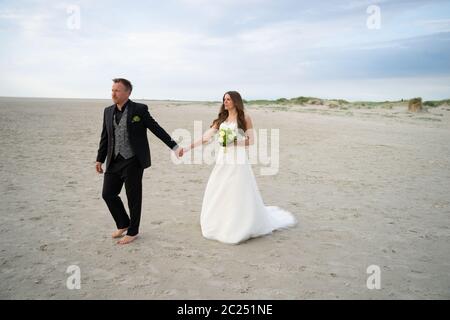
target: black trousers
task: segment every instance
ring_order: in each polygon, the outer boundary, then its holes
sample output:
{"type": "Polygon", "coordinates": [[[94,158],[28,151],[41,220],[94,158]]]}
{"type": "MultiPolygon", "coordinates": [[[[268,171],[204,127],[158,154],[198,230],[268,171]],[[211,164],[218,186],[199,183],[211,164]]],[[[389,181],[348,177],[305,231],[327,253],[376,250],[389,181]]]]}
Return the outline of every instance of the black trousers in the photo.
{"type": "Polygon", "coordinates": [[[134,236],[138,234],[141,215],[142,201],[142,182],[143,170],[135,156],[130,159],[125,159],[119,154],[113,161],[105,172],[102,195],[114,219],[118,229],[128,228],[127,235],[134,236]],[[130,216],[129,218],[119,195],[124,184],[125,186],[130,216]]]}

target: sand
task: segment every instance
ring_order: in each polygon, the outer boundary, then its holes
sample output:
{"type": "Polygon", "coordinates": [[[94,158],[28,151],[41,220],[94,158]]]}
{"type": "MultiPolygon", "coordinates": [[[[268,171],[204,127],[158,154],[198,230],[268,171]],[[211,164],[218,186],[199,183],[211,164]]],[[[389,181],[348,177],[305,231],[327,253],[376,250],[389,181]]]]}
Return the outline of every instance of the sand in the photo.
{"type": "MultiPolygon", "coordinates": [[[[296,227],[251,240],[239,245],[228,245],[205,239],[201,235],[199,217],[204,189],[212,166],[208,164],[177,165],[170,160],[170,150],[149,131],[153,167],[144,172],[143,208],[140,237],[131,245],[119,246],[109,237],[115,226],[101,195],[103,176],[95,173],[94,167],[104,107],[112,103],[106,100],[0,98],[0,197],[1,201],[0,298],[5,299],[450,299],[450,106],[438,107],[423,113],[411,114],[402,106],[389,109],[344,109],[321,106],[252,106],[248,108],[256,128],[280,129],[280,167],[277,175],[261,175],[259,163],[253,167],[265,205],[276,205],[292,212],[300,222],[296,227]],[[369,290],[366,285],[369,265],[380,266],[382,288],[369,290]],[[77,265],[81,272],[81,289],[67,289],[67,267],[77,265]]],[[[153,116],[170,133],[178,127],[193,131],[195,120],[208,124],[218,112],[218,103],[146,101],[153,116]]]]}

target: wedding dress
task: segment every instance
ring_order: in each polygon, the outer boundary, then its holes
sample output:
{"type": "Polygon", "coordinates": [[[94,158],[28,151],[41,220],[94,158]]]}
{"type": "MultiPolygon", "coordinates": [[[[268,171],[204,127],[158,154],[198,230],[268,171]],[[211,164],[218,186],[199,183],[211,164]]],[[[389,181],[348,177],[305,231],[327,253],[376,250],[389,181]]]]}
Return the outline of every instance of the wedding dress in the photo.
{"type": "MultiPolygon", "coordinates": [[[[200,219],[202,234],[205,238],[231,244],[237,244],[250,238],[268,234],[274,230],[295,225],[297,221],[292,214],[277,207],[271,206],[265,206],[260,194],[251,165],[248,160],[245,147],[230,145],[226,147],[220,146],[217,154],[216,163],[209,178],[204,195],[200,219]]],[[[238,134],[236,122],[223,122],[219,128],[230,128],[238,134]]],[[[240,140],[245,139],[240,136],[240,140]]]]}

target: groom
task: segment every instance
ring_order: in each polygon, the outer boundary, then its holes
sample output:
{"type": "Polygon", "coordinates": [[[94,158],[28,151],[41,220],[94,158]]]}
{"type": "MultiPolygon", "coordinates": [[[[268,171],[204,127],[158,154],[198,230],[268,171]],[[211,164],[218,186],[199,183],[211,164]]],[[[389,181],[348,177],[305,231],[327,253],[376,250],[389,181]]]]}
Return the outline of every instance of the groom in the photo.
{"type": "Polygon", "coordinates": [[[147,128],[174,151],[177,157],[183,156],[183,150],[149,114],[147,105],[133,102],[129,98],[132,91],[132,84],[128,80],[121,78],[113,79],[112,94],[113,105],[104,109],[103,125],[96,162],[96,170],[99,174],[103,173],[102,164],[107,159],[102,195],[115,221],[118,230],[113,233],[113,238],[120,238],[126,232],[126,236],[117,242],[121,244],[127,244],[133,241],[138,234],[141,214],[142,194],[142,178],[144,169],[151,166],[150,152],[147,137],[147,128]],[[125,186],[130,214],[129,218],[119,195],[124,183],[125,186]]]}

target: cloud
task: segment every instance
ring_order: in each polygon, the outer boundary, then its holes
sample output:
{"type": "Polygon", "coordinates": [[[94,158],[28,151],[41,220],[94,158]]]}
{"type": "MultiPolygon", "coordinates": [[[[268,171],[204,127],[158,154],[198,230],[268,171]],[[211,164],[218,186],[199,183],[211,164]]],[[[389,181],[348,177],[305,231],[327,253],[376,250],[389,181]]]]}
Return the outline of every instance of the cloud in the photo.
{"type": "Polygon", "coordinates": [[[433,19],[431,20],[421,20],[416,23],[419,27],[420,26],[424,27],[431,32],[450,32],[450,19],[433,19]]]}
{"type": "MultiPolygon", "coordinates": [[[[231,88],[249,91],[243,95],[267,97],[309,95],[304,88],[322,97],[335,91],[331,82],[338,83],[343,91],[336,92],[350,98],[368,80],[431,77],[441,78],[450,74],[448,34],[436,31],[447,31],[448,20],[438,15],[444,5],[442,1],[429,1],[425,10],[423,5],[414,10],[415,1],[387,1],[377,2],[382,8],[382,28],[376,31],[367,29],[365,9],[370,2],[332,1],[325,4],[302,1],[232,1],[172,0],[165,2],[137,3],[133,5],[114,0],[108,7],[104,2],[78,1],[81,11],[81,28],[73,31],[67,28],[67,4],[48,1],[28,2],[28,6],[20,6],[15,2],[3,2],[0,6],[0,38],[4,47],[0,53],[2,73],[0,77],[0,95],[29,95],[87,97],[109,97],[110,78],[118,76],[130,77],[135,83],[135,95],[148,98],[211,99],[231,88]]],[[[417,91],[421,90],[420,81],[410,81],[417,91]]],[[[449,88],[439,86],[439,91],[449,94],[449,88]]]]}

